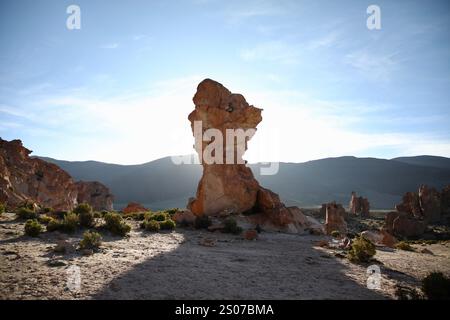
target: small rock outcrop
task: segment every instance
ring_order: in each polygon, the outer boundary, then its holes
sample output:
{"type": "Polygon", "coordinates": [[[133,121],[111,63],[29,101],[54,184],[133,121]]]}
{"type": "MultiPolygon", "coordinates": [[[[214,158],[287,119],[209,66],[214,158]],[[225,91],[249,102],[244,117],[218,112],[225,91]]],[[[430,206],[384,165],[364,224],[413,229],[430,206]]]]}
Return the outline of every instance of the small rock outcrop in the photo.
{"type": "Polygon", "coordinates": [[[358,215],[362,217],[368,217],[369,215],[370,208],[370,204],[367,198],[364,198],[360,196],[358,198],[357,193],[353,191],[351,194],[351,198],[349,206],[349,211],[354,215],[358,215]]]}
{"type": "Polygon", "coordinates": [[[330,203],[326,204],[326,217],[325,228],[326,234],[330,234],[334,231],[337,231],[344,236],[347,232],[347,224],[345,220],[346,214],[345,210],[342,205],[335,202],[330,203]]]}
{"type": "Polygon", "coordinates": [[[413,192],[407,192],[403,197],[401,203],[395,206],[396,211],[391,212],[386,215],[385,222],[385,228],[391,234],[403,237],[417,237],[422,235],[426,231],[428,224],[433,223],[448,222],[449,215],[450,195],[450,186],[445,187],[441,192],[422,184],[417,193],[413,192]]]}
{"type": "Polygon", "coordinates": [[[95,181],[77,181],[76,184],[78,194],[77,195],[77,203],[89,203],[94,210],[98,211],[105,210],[109,211],[113,210],[113,196],[110,192],[108,188],[99,182],[95,181]]]}
{"type": "Polygon", "coordinates": [[[122,210],[123,214],[129,214],[133,213],[144,212],[148,211],[148,209],[144,207],[140,204],[135,202],[131,202],[127,204],[127,206],[123,209],[122,210]]]}
{"type": "Polygon", "coordinates": [[[247,218],[262,227],[291,232],[302,232],[309,222],[299,208],[287,208],[280,200],[277,194],[260,186],[250,169],[242,158],[243,154],[247,149],[247,143],[251,138],[262,118],[260,109],[248,104],[244,97],[240,94],[233,94],[221,84],[208,78],[199,84],[193,100],[195,108],[188,116],[195,139],[195,148],[200,157],[203,170],[203,174],[197,188],[196,198],[190,198],[187,208],[196,215],[225,216],[232,214],[252,213],[247,218]],[[228,138],[228,132],[234,133],[238,131],[244,131],[250,133],[242,140],[234,137],[228,138]],[[223,141],[218,141],[209,136],[212,132],[221,135],[223,141]],[[213,148],[220,142],[223,147],[213,148]],[[205,159],[206,154],[210,159],[205,159]]]}
{"type": "Polygon", "coordinates": [[[24,147],[20,140],[7,141],[0,138],[0,202],[6,203],[9,208],[14,208],[25,202],[31,202],[36,203],[43,207],[50,207],[56,210],[71,210],[82,200],[87,202],[98,209],[108,209],[112,208],[112,196],[107,188],[99,183],[84,183],[76,184],[68,173],[63,170],[56,165],[42,160],[38,158],[32,158],[29,156],[32,151],[24,147]]]}

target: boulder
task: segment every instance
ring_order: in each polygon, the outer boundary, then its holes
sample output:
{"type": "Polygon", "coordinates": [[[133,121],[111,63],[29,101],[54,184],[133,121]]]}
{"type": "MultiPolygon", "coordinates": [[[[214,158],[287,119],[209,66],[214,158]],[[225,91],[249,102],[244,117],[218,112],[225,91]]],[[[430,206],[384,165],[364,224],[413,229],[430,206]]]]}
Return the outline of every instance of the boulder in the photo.
{"type": "Polygon", "coordinates": [[[341,204],[336,204],[336,202],[332,202],[327,204],[326,209],[326,217],[325,228],[326,234],[330,234],[334,231],[338,231],[343,235],[347,233],[347,224],[345,220],[346,213],[344,209],[341,204]]]}
{"type": "Polygon", "coordinates": [[[187,225],[193,225],[195,221],[196,217],[191,211],[187,210],[179,210],[172,216],[172,220],[174,220],[177,224],[178,225],[186,224],[187,225]]]}
{"type": "Polygon", "coordinates": [[[149,211],[149,210],[141,205],[141,204],[133,202],[131,202],[127,204],[127,205],[122,211],[124,215],[133,213],[144,212],[149,211]]]}
{"type": "Polygon", "coordinates": [[[403,237],[419,237],[425,232],[427,224],[422,220],[415,218],[411,213],[401,212],[389,212],[386,216],[385,221],[385,225],[386,231],[392,235],[403,237]]]}
{"type": "Polygon", "coordinates": [[[107,187],[100,183],[95,181],[80,181],[76,182],[77,190],[78,191],[77,198],[77,203],[89,203],[95,211],[102,211],[104,210],[109,211],[113,210],[113,200],[114,198],[107,187]]]}
{"type": "Polygon", "coordinates": [[[361,236],[367,240],[371,241],[374,244],[380,246],[384,246],[388,247],[393,248],[397,241],[393,236],[384,230],[380,230],[368,230],[361,232],[361,236]]]}
{"type": "Polygon", "coordinates": [[[256,240],[258,237],[258,232],[256,230],[252,229],[244,231],[244,235],[243,233],[244,239],[249,240],[256,240]]]}

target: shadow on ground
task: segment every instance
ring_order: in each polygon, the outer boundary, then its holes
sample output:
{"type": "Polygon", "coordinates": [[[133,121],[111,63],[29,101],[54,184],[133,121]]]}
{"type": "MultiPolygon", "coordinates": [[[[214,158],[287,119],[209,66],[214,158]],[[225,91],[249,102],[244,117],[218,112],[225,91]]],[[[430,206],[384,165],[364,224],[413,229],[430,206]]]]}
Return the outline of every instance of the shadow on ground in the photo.
{"type": "MultiPolygon", "coordinates": [[[[339,258],[327,254],[312,246],[314,241],[318,241],[316,237],[279,234],[262,234],[258,241],[245,241],[234,236],[179,229],[177,232],[182,233],[185,239],[176,249],[157,255],[131,267],[128,271],[120,274],[90,297],[94,299],[386,299],[381,293],[370,290],[345,274],[345,269],[350,267],[341,262],[339,258]],[[213,247],[205,247],[198,244],[200,237],[217,238],[217,245],[213,247]]],[[[365,268],[356,268],[361,276],[365,276],[365,268]]]]}

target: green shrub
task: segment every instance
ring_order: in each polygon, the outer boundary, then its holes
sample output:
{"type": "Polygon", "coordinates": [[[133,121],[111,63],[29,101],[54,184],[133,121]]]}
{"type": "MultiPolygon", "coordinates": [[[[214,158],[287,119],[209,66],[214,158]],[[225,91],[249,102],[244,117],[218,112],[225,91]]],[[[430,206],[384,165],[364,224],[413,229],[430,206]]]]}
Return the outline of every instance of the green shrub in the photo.
{"type": "Polygon", "coordinates": [[[0,214],[4,213],[6,210],[6,206],[2,203],[0,203],[0,214]]]}
{"type": "Polygon", "coordinates": [[[89,204],[85,203],[80,203],[73,211],[74,213],[78,215],[80,225],[87,228],[91,227],[94,223],[94,214],[92,208],[89,204]]]}
{"type": "Polygon", "coordinates": [[[212,222],[209,216],[205,215],[200,215],[202,216],[197,216],[194,222],[194,227],[197,229],[205,229],[209,227],[212,223],[212,222]]]}
{"type": "Polygon", "coordinates": [[[72,213],[70,213],[66,215],[62,222],[63,224],[63,230],[61,230],[68,233],[72,233],[76,231],[78,227],[79,223],[79,218],[76,214],[72,213]]]}
{"type": "Polygon", "coordinates": [[[139,221],[142,221],[146,219],[146,216],[150,213],[148,212],[136,212],[132,213],[126,216],[130,216],[133,220],[139,221]]]}
{"type": "Polygon", "coordinates": [[[340,236],[340,232],[336,230],[335,230],[331,232],[331,236],[334,238],[339,238],[340,236]]]}
{"type": "Polygon", "coordinates": [[[93,211],[91,206],[89,204],[85,203],[80,203],[82,204],[78,204],[74,209],[73,212],[77,214],[88,213],[92,212],[93,211]]]}
{"type": "Polygon", "coordinates": [[[49,207],[45,207],[41,209],[40,212],[40,213],[45,214],[50,214],[54,212],[53,208],[49,207]]]}
{"type": "Polygon", "coordinates": [[[406,251],[415,251],[413,247],[408,243],[404,241],[401,241],[396,244],[395,243],[395,248],[398,249],[406,251]]]}
{"type": "Polygon", "coordinates": [[[172,220],[172,219],[169,219],[159,222],[160,229],[165,230],[171,230],[175,229],[176,225],[175,221],[172,220]]]}
{"type": "Polygon", "coordinates": [[[173,215],[178,211],[180,210],[177,208],[172,208],[170,209],[166,209],[165,212],[171,216],[173,215]]]}
{"type": "Polygon", "coordinates": [[[163,212],[157,212],[155,213],[151,213],[151,214],[146,216],[146,219],[149,220],[160,221],[164,221],[168,219],[170,219],[170,217],[167,213],[163,212]]]}
{"type": "Polygon", "coordinates": [[[54,232],[52,231],[62,230],[62,225],[63,227],[62,221],[53,218],[52,217],[48,223],[46,228],[48,232],[54,232]]]}
{"type": "Polygon", "coordinates": [[[116,213],[107,213],[104,218],[106,223],[105,224],[106,229],[110,231],[113,234],[121,236],[125,236],[126,234],[130,232],[131,228],[129,225],[124,222],[122,217],[120,214],[116,213]]]}
{"type": "Polygon", "coordinates": [[[422,290],[427,298],[431,300],[450,300],[450,278],[446,277],[443,273],[439,272],[433,272],[428,275],[422,280],[422,290]]]}
{"type": "Polygon", "coordinates": [[[349,251],[347,256],[350,261],[355,262],[368,262],[376,253],[376,249],[374,244],[368,240],[362,237],[356,237],[353,241],[350,251],[349,251]]]}
{"type": "Polygon", "coordinates": [[[239,234],[242,232],[242,228],[238,226],[236,220],[232,218],[227,218],[224,222],[224,226],[223,231],[224,233],[239,234]]]}
{"type": "Polygon", "coordinates": [[[72,233],[76,231],[78,227],[79,223],[79,220],[77,215],[73,213],[68,213],[62,220],[58,219],[51,218],[48,223],[47,226],[47,231],[51,232],[55,231],[59,231],[68,233],[72,233]]]}
{"type": "Polygon", "coordinates": [[[52,216],[54,216],[58,219],[64,219],[68,214],[68,212],[66,211],[57,211],[52,214],[52,216]]]}
{"type": "Polygon", "coordinates": [[[32,237],[36,237],[43,231],[43,227],[42,226],[38,221],[34,219],[29,219],[31,220],[27,220],[25,224],[25,234],[32,237]]]}
{"type": "Polygon", "coordinates": [[[43,224],[47,225],[53,218],[45,214],[43,214],[38,217],[38,221],[43,224]]]}
{"type": "Polygon", "coordinates": [[[101,244],[102,237],[98,232],[92,231],[87,231],[83,233],[83,238],[80,242],[80,248],[83,249],[97,249],[101,244]]]}
{"type": "Polygon", "coordinates": [[[159,231],[161,227],[159,222],[154,220],[144,220],[141,225],[142,226],[148,231],[157,232],[159,231]]]}
{"type": "Polygon", "coordinates": [[[101,212],[95,211],[93,214],[94,218],[102,218],[102,216],[101,212]]]}
{"type": "Polygon", "coordinates": [[[36,212],[34,210],[27,207],[19,207],[17,211],[17,216],[21,219],[36,219],[38,216],[36,212]]]}

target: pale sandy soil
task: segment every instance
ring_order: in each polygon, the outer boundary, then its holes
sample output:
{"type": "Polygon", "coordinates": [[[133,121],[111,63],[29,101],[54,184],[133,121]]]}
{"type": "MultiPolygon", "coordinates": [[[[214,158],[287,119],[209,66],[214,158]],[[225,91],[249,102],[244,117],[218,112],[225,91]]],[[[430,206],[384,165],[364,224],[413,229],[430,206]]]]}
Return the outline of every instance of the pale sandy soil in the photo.
{"type": "MultiPolygon", "coordinates": [[[[202,231],[179,229],[173,232],[155,234],[142,232],[134,222],[130,237],[123,239],[105,235],[100,251],[90,256],[84,256],[78,251],[63,255],[54,253],[52,249],[60,236],[56,233],[44,233],[38,238],[23,237],[24,222],[15,220],[14,214],[4,214],[0,219],[0,299],[394,299],[394,288],[397,283],[418,286],[421,278],[431,271],[438,270],[450,275],[450,243],[426,245],[435,255],[394,250],[377,250],[376,258],[381,269],[382,277],[380,290],[369,290],[366,285],[367,278],[366,265],[351,264],[347,259],[335,256],[336,251],[315,247],[315,243],[325,237],[292,235],[271,233],[262,233],[257,241],[243,240],[238,236],[202,231]],[[79,266],[81,273],[81,285],[79,291],[68,289],[67,270],[72,266],[79,266]],[[215,247],[204,247],[198,242],[205,238],[211,238],[217,241],[215,247]],[[50,266],[49,261],[64,262],[59,266],[50,266]]],[[[82,232],[66,237],[69,241],[77,245],[81,237],[82,232]]],[[[418,250],[426,247],[417,245],[418,250]]]]}

